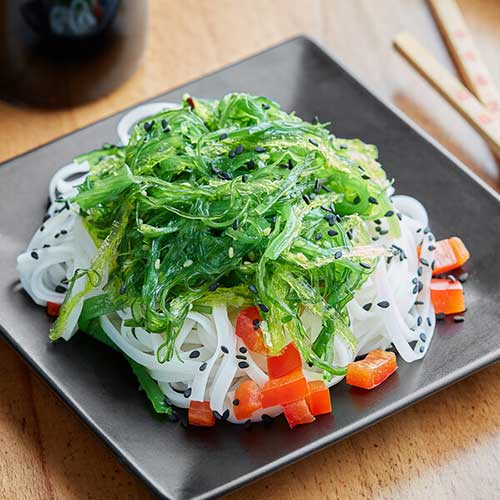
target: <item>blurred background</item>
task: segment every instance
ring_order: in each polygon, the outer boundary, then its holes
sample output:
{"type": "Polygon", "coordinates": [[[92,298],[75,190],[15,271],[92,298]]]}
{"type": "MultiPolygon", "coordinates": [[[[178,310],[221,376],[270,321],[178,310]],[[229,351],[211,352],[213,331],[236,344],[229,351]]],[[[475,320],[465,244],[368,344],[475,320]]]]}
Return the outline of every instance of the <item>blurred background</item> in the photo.
{"type": "MultiPolygon", "coordinates": [[[[500,189],[499,167],[488,146],[463,118],[394,51],[391,41],[403,29],[412,32],[450,72],[457,74],[425,0],[78,0],[72,14],[68,9],[69,0],[56,2],[59,9],[50,15],[50,0],[0,0],[0,162],[97,120],[299,34],[310,36],[338,57],[373,90],[400,109],[495,188],[500,189]]],[[[351,494],[353,498],[421,498],[422,491],[437,499],[472,488],[475,482],[491,480],[492,455],[498,442],[499,416],[491,407],[498,398],[500,371],[498,364],[353,438],[234,494],[231,498],[324,498],[351,494]],[[469,421],[467,428],[441,436],[438,430],[456,414],[469,421]],[[373,467],[373,460],[383,457],[382,466],[373,467]]],[[[149,498],[149,493],[39,380],[24,366],[15,353],[2,342],[0,346],[0,492],[3,498],[78,499],[149,498]]],[[[500,0],[457,0],[479,50],[496,83],[500,87],[500,0]]]]}

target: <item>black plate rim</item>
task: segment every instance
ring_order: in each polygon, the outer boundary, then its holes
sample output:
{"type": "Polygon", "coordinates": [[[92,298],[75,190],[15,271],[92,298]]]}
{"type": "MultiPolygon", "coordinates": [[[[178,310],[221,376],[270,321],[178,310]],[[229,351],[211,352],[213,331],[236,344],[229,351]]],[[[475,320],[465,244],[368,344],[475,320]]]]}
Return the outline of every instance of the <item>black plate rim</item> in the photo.
{"type": "MultiPolygon", "coordinates": [[[[364,418],[343,429],[341,436],[335,432],[314,441],[298,450],[289,453],[269,463],[220,486],[192,498],[194,500],[206,500],[219,497],[276,471],[301,459],[355,434],[382,420],[387,418],[494,363],[500,359],[500,351],[493,351],[450,373],[431,384],[364,418]]],[[[7,159],[0,163],[0,168],[11,162],[95,125],[110,118],[115,117],[142,104],[158,100],[166,93],[173,92],[189,84],[200,81],[207,77],[239,65],[279,47],[296,41],[300,41],[314,45],[343,70],[366,93],[377,100],[410,127],[411,131],[419,135],[458,167],[496,200],[500,204],[500,195],[494,189],[399,109],[380,95],[360,78],[316,38],[301,34],[282,41],[263,50],[172,88],[63,135],[7,159]]],[[[55,392],[58,397],[72,409],[84,424],[109,447],[119,462],[123,464],[161,498],[170,499],[155,484],[129,454],[112,441],[105,432],[102,432],[91,418],[79,404],[77,400],[67,394],[53,381],[46,374],[24,350],[22,346],[0,325],[0,333],[7,342],[47,385],[55,392]]]]}

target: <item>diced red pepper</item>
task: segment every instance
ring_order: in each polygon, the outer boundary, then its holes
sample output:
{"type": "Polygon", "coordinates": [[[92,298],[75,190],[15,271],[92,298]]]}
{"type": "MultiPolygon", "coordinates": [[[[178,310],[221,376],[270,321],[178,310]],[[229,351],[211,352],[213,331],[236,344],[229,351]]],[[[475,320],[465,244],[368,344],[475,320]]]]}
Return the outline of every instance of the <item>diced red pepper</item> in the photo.
{"type": "Polygon", "coordinates": [[[199,426],[210,427],[215,425],[215,418],[208,401],[203,402],[195,401],[191,401],[188,412],[188,419],[190,425],[199,426]]]}
{"type": "MultiPolygon", "coordinates": [[[[437,275],[451,271],[460,267],[470,258],[470,254],[461,239],[457,237],[452,237],[447,239],[441,240],[434,243],[435,249],[433,253],[434,264],[433,275],[437,275]]],[[[421,248],[419,246],[418,251],[418,255],[420,259],[421,248]]]]}
{"type": "Polygon", "coordinates": [[[260,389],[256,383],[251,380],[247,380],[240,384],[240,385],[235,392],[235,398],[238,402],[238,404],[233,406],[235,417],[239,420],[247,419],[251,417],[254,412],[262,407],[260,399],[261,393],[260,389]]]}
{"type": "Polygon", "coordinates": [[[61,305],[61,304],[56,303],[52,302],[48,302],[47,305],[47,314],[51,317],[58,317],[61,305]]]}
{"type": "Polygon", "coordinates": [[[253,352],[263,354],[267,354],[268,352],[267,346],[265,345],[261,329],[258,326],[261,320],[260,313],[258,307],[250,307],[243,310],[238,314],[235,331],[236,335],[242,339],[248,349],[253,352]]]}
{"type": "Polygon", "coordinates": [[[397,368],[396,358],[395,353],[381,350],[373,350],[363,360],[349,363],[346,378],[346,382],[350,385],[367,389],[371,389],[379,385],[388,378],[391,374],[395,372],[397,368]]]}
{"type": "Polygon", "coordinates": [[[290,427],[292,429],[296,426],[301,424],[305,424],[313,422],[316,419],[310,411],[308,406],[305,400],[303,399],[287,404],[283,406],[285,416],[290,427]]]}
{"type": "Polygon", "coordinates": [[[312,414],[316,416],[317,415],[331,413],[332,409],[330,395],[329,391],[324,382],[320,380],[312,381],[308,383],[309,390],[309,394],[306,398],[307,403],[312,414]]]}
{"type": "Polygon", "coordinates": [[[430,293],[431,291],[431,301],[434,307],[435,313],[454,314],[465,311],[465,307],[463,291],[463,287],[459,281],[453,281],[446,279],[438,279],[435,278],[431,280],[430,293]]]}
{"type": "Polygon", "coordinates": [[[282,377],[274,379],[271,379],[264,384],[261,394],[262,407],[265,408],[278,405],[282,406],[306,397],[308,392],[308,387],[307,382],[303,375],[302,370],[296,370],[282,377]]]}
{"type": "Polygon", "coordinates": [[[268,374],[270,378],[278,378],[302,367],[302,360],[299,352],[292,341],[283,350],[279,355],[267,357],[267,362],[268,374]]]}

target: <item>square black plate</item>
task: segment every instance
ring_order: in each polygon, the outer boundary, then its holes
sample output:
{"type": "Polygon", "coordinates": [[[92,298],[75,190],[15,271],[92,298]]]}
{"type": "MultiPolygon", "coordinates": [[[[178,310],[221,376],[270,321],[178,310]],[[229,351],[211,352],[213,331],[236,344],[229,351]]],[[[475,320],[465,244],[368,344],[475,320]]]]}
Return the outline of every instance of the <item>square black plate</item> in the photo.
{"type": "Polygon", "coordinates": [[[334,415],[319,417],[316,423],[290,431],[283,418],[270,426],[258,425],[248,432],[238,426],[220,425],[214,430],[188,429],[153,418],[128,369],[120,358],[83,335],[78,335],[70,342],[51,345],[47,339],[48,319],[43,309],[35,306],[16,287],[15,260],[40,222],[46,206],[48,180],[55,171],[79,153],[116,140],[116,125],[123,112],[4,163],[0,168],[0,326],[5,338],[81,417],[135,472],[159,494],[170,499],[208,498],[220,495],[348,436],[446,386],[500,358],[498,335],[500,292],[500,197],[387,105],[379,100],[311,40],[299,37],[161,96],[156,99],[177,102],[185,92],[202,97],[220,97],[231,91],[242,91],[269,96],[282,104],[283,108],[309,120],[318,115],[322,121],[332,121],[336,135],[343,137],[357,137],[379,146],[381,159],[390,177],[395,175],[397,192],[413,195],[422,201],[428,209],[433,230],[439,238],[456,233],[464,238],[473,256],[467,266],[472,276],[466,285],[467,314],[464,324],[449,322],[439,325],[427,357],[412,364],[399,361],[400,369],[386,383],[371,392],[358,393],[342,383],[333,389],[334,415]]]}

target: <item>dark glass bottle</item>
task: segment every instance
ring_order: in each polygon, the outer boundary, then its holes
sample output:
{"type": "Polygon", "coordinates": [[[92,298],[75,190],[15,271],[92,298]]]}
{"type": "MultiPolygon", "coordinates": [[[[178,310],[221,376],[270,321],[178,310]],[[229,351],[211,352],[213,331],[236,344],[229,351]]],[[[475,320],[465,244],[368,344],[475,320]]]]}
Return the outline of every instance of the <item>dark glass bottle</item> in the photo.
{"type": "Polygon", "coordinates": [[[92,100],[109,92],[132,74],[139,64],[145,43],[147,18],[147,0],[0,0],[0,99],[49,107],[69,106],[92,100]]]}

